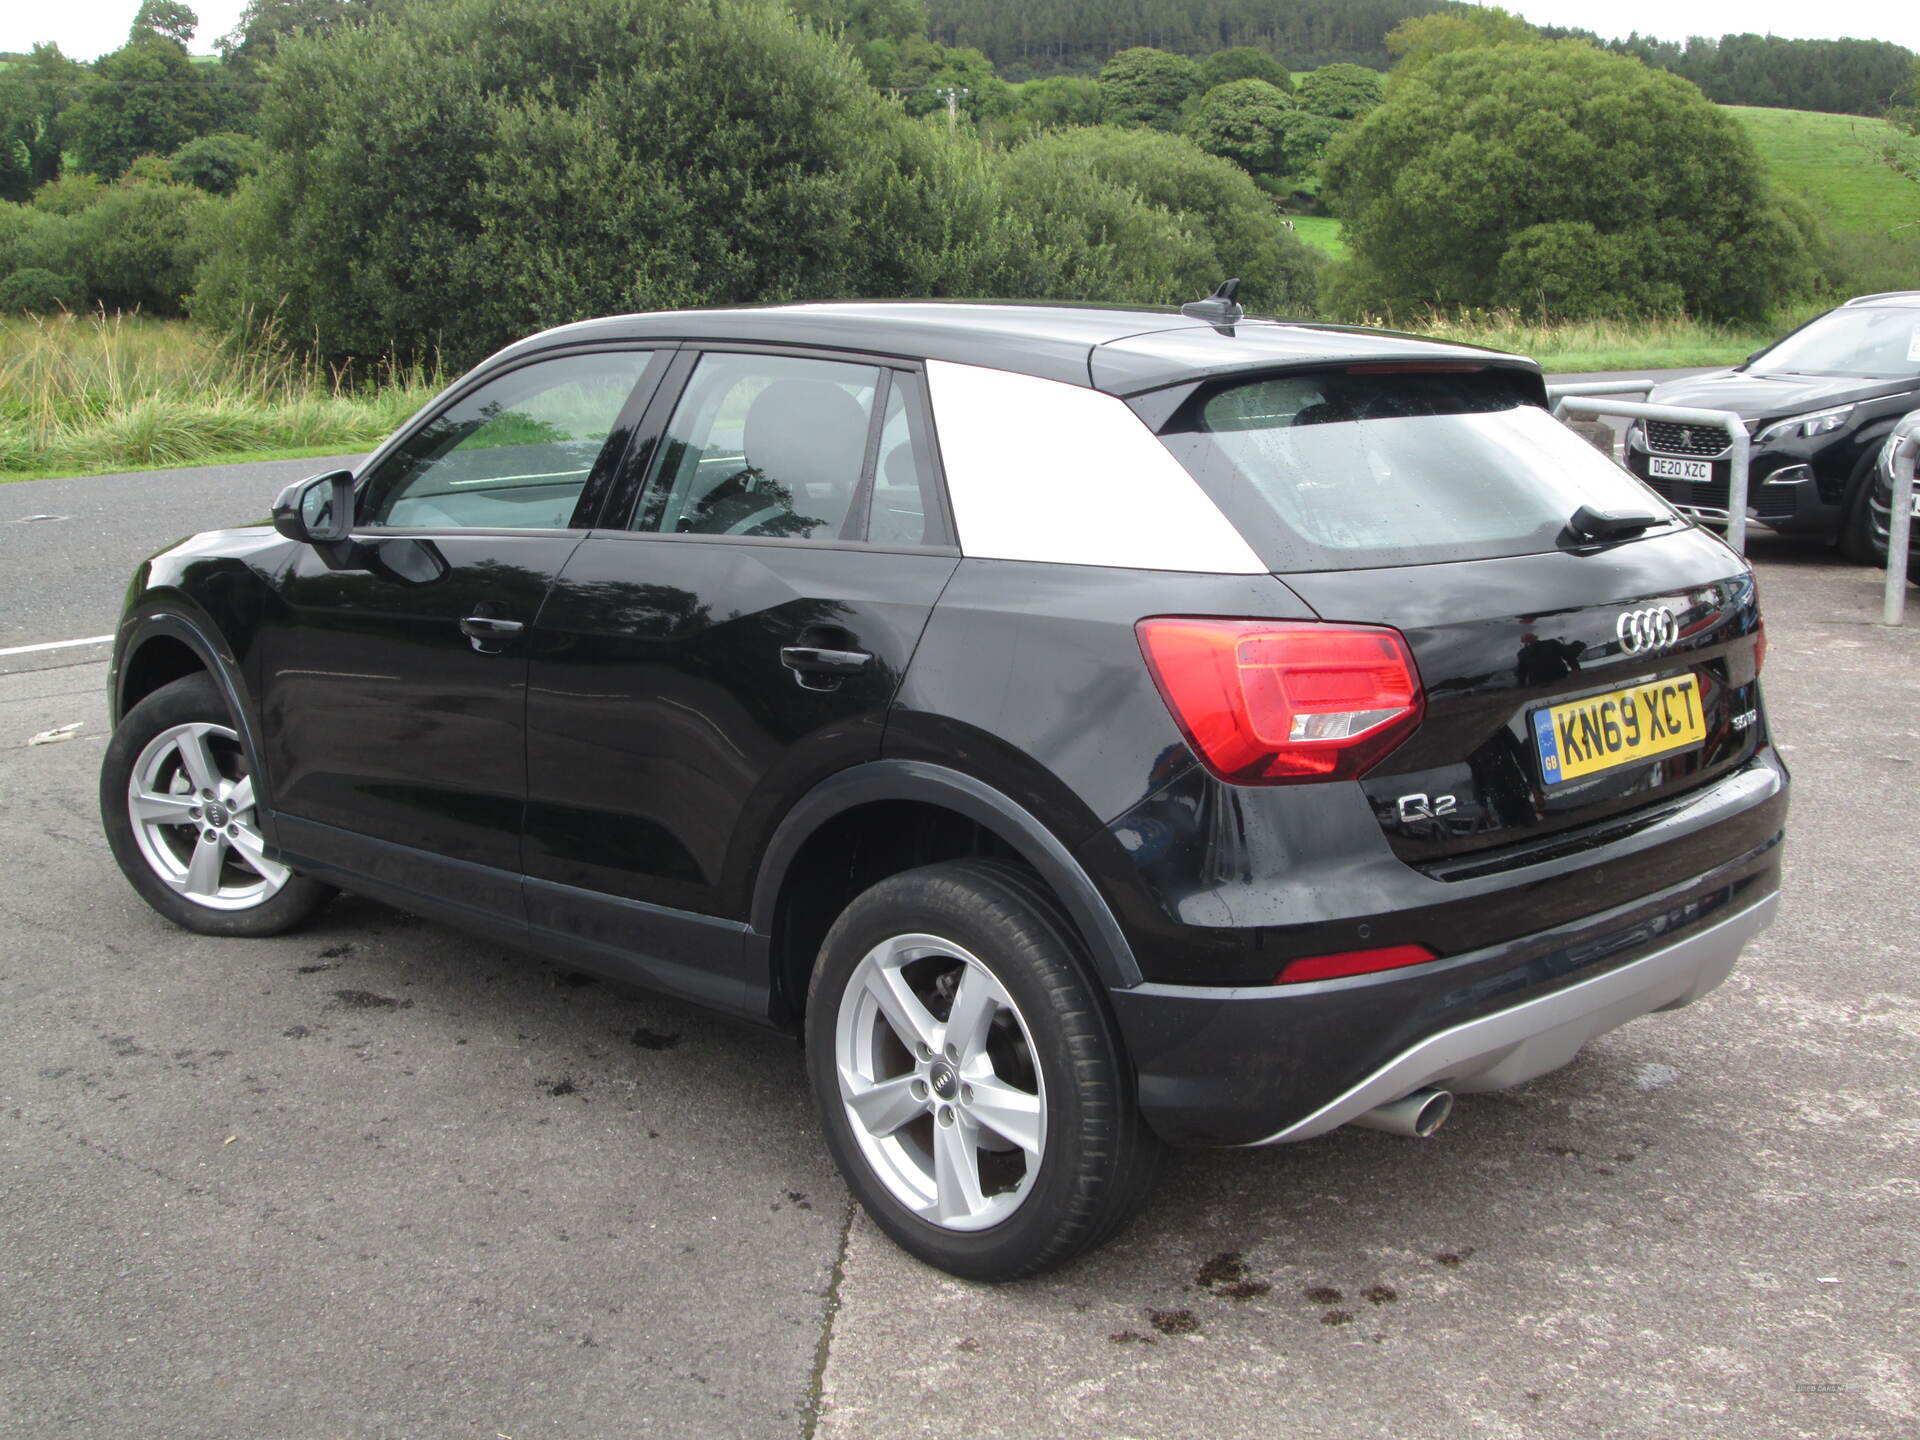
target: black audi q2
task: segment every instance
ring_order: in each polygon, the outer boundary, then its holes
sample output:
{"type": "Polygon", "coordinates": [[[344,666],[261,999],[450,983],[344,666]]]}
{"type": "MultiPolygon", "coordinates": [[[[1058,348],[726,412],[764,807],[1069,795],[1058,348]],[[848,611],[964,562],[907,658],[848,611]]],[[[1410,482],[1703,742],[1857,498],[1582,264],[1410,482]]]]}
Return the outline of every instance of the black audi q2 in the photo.
{"type": "Polygon", "coordinates": [[[974,304],[833,304],[632,316],[569,325],[510,346],[455,384],[353,473],[290,487],[267,524],[193,537],[142,566],[116,640],[103,817],[130,883],[161,913],[199,933],[260,937],[299,923],[341,887],[598,972],[802,1034],[827,1142],[861,1204],[907,1250],[958,1275],[1003,1279],[1053,1267],[1114,1233],[1150,1183],[1165,1143],[1247,1147],[1305,1140],[1349,1124],[1424,1136],[1461,1094],[1505,1088],[1564,1065],[1595,1035],[1712,990],[1776,907],[1788,784],[1759,692],[1765,636],[1749,566],[1549,415],[1539,368],[1517,357],[1375,331],[1247,319],[1224,297],[1179,312],[974,304]]]}

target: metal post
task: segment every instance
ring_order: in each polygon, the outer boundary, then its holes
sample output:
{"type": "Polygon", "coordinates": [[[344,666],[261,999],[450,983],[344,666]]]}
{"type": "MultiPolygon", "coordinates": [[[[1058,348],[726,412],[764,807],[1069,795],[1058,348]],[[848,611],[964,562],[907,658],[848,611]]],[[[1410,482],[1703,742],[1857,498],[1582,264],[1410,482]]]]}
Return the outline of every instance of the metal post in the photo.
{"type": "Polygon", "coordinates": [[[1890,459],[1892,478],[1889,519],[1889,535],[1882,623],[1892,627],[1903,624],[1906,596],[1910,538],[1912,531],[1916,470],[1920,465],[1920,411],[1906,417],[1895,429],[1896,440],[1890,459]]]}
{"type": "Polygon", "coordinates": [[[1730,470],[1727,515],[1727,543],[1738,553],[1744,554],[1749,459],[1751,445],[1744,420],[1735,412],[1601,399],[1575,394],[1563,394],[1556,397],[1553,413],[1559,419],[1570,413],[1596,418],[1607,416],[1672,421],[1677,423],[1709,426],[1724,430],[1729,437],[1730,470]]]}
{"type": "Polygon", "coordinates": [[[1744,421],[1733,415],[1727,425],[1731,441],[1728,510],[1727,542],[1736,553],[1743,555],[1747,521],[1747,507],[1749,480],[1750,439],[1744,421]]]}
{"type": "Polygon", "coordinates": [[[1566,396],[1584,396],[1647,393],[1659,382],[1648,379],[1644,380],[1614,381],[1585,384],[1548,385],[1547,392],[1550,403],[1556,403],[1566,396]]]}

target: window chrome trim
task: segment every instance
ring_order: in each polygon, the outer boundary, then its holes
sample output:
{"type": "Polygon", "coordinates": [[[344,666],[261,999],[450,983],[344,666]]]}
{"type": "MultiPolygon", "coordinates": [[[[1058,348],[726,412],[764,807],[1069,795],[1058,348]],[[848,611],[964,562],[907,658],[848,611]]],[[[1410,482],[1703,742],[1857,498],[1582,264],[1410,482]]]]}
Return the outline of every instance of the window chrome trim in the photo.
{"type": "Polygon", "coordinates": [[[931,359],[925,369],[948,496],[961,552],[969,557],[1221,574],[1265,574],[1268,568],[1169,450],[1119,397],[1044,378],[931,359]]]}

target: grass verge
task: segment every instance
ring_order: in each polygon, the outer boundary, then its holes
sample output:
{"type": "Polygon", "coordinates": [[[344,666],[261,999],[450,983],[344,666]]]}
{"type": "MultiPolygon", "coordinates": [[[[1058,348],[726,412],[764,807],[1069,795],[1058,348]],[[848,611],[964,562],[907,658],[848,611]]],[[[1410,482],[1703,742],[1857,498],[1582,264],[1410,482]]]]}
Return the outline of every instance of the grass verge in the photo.
{"type": "Polygon", "coordinates": [[[375,382],[352,383],[270,345],[244,350],[189,324],[135,316],[61,315],[0,320],[0,478],[11,479],[186,466],[253,458],[335,454],[371,448],[440,389],[442,377],[423,368],[388,367],[375,382]]]}

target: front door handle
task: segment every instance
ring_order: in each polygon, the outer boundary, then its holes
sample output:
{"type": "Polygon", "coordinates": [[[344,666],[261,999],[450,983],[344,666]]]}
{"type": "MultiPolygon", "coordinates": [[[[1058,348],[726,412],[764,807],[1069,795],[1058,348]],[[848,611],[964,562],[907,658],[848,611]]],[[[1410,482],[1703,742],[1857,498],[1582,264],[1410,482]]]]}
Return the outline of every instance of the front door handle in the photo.
{"type": "Polygon", "coordinates": [[[517,637],[524,629],[523,622],[475,615],[463,618],[460,622],[460,629],[470,640],[475,651],[482,654],[499,654],[505,643],[517,637]]]}
{"type": "Polygon", "coordinates": [[[787,646],[780,649],[780,662],[794,672],[799,683],[806,688],[834,688],[841,677],[860,673],[874,658],[870,653],[813,646],[787,646]]]}

